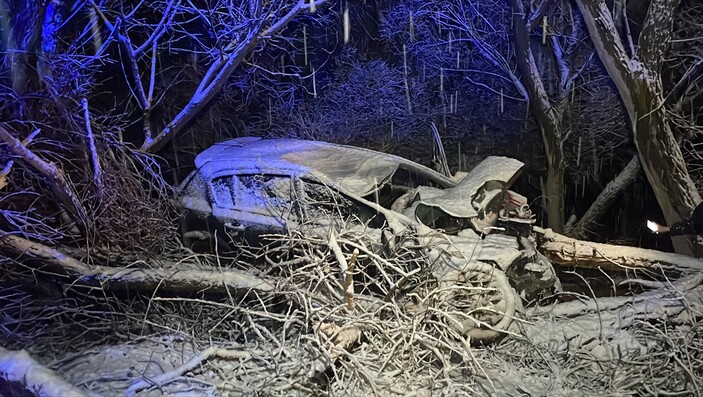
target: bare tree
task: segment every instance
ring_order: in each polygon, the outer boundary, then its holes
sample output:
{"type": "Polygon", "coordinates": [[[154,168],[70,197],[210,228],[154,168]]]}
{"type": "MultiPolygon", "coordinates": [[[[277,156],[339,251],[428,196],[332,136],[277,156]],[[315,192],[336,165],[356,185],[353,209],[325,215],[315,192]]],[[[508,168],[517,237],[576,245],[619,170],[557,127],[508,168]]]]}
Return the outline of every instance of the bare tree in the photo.
{"type": "MultiPolygon", "coordinates": [[[[548,226],[560,232],[564,226],[564,209],[566,160],[564,152],[564,145],[571,132],[565,124],[565,114],[571,105],[569,98],[576,82],[590,61],[588,56],[583,57],[582,40],[583,32],[569,4],[564,2],[561,9],[549,1],[529,5],[534,11],[528,12],[523,0],[510,0],[512,12],[509,20],[493,22],[500,13],[486,10],[486,5],[463,2],[446,6],[444,12],[445,26],[455,29],[465,34],[483,57],[487,59],[509,78],[528,103],[540,129],[547,160],[547,178],[542,190],[547,202],[548,226]],[[512,26],[511,47],[500,50],[495,38],[489,32],[502,30],[508,36],[508,24],[512,26]],[[552,70],[552,65],[556,72],[556,77],[544,69],[552,70]],[[534,33],[542,31],[540,44],[540,37],[534,33]],[[513,61],[516,65],[515,70],[510,66],[513,61]],[[541,65],[537,58],[542,58],[541,65]]],[[[492,11],[496,5],[487,5],[492,11]]]]}
{"type": "MultiPolygon", "coordinates": [[[[513,103],[518,105],[505,111],[514,115],[525,102],[539,127],[547,161],[547,179],[541,186],[549,226],[556,230],[563,230],[564,226],[566,186],[586,186],[587,180],[600,181],[601,167],[600,153],[627,150],[619,147],[628,140],[619,133],[625,124],[617,120],[618,114],[603,105],[603,95],[612,90],[596,78],[602,71],[593,61],[595,52],[589,44],[587,32],[577,10],[568,3],[513,1],[507,10],[502,2],[416,2],[408,0],[393,8],[385,20],[386,36],[403,44],[414,63],[413,68],[442,81],[439,88],[441,94],[450,91],[444,100],[452,105],[452,90],[445,89],[450,83],[457,87],[456,78],[471,83],[460,88],[472,94],[472,101],[482,108],[482,114],[472,114],[466,104],[458,108],[459,113],[465,112],[472,125],[486,123],[485,111],[496,103],[513,103]],[[595,86],[600,93],[592,92],[595,86]],[[570,177],[574,183],[566,183],[570,177]]],[[[629,169],[613,181],[575,226],[576,217],[566,226],[583,236],[610,207],[619,194],[631,184],[638,172],[629,169]]],[[[520,121],[500,125],[501,130],[513,131],[524,127],[520,121]]],[[[616,101],[617,95],[609,95],[616,101]]]]}
{"type": "MultiPolygon", "coordinates": [[[[668,223],[673,223],[687,217],[701,200],[699,193],[687,170],[680,147],[673,134],[666,112],[661,75],[662,68],[672,31],[672,20],[679,0],[652,0],[638,36],[633,38],[630,34],[629,22],[625,22],[626,29],[624,42],[617,28],[611,11],[603,0],[592,1],[576,0],[599,56],[618,89],[630,119],[634,135],[634,139],[644,171],[668,223]]],[[[674,239],[675,250],[680,253],[693,253],[692,239],[674,239]]]]}
{"type": "MultiPolygon", "coordinates": [[[[558,36],[552,36],[551,40],[555,60],[559,67],[559,82],[557,86],[556,99],[552,101],[545,87],[533,53],[531,32],[545,17],[547,2],[542,2],[540,7],[532,14],[527,14],[522,0],[511,0],[510,4],[513,10],[513,41],[515,46],[517,63],[521,73],[521,78],[529,94],[532,111],[540,127],[544,144],[548,167],[547,178],[544,193],[548,201],[548,223],[551,228],[559,232],[563,229],[564,221],[564,178],[565,168],[563,144],[566,138],[562,125],[563,121],[566,98],[572,89],[574,81],[580,72],[571,68],[567,63],[564,50],[558,36]]],[[[577,42],[578,28],[572,24],[571,28],[573,37],[567,42],[574,46],[577,42]]]]}
{"type": "MultiPolygon", "coordinates": [[[[308,10],[322,4],[324,0],[309,1],[299,0],[293,3],[283,0],[268,2],[241,2],[222,0],[208,6],[177,0],[148,4],[153,11],[162,13],[159,22],[145,29],[134,15],[142,11],[138,7],[111,20],[109,13],[93,2],[93,6],[110,32],[109,37],[118,41],[125,68],[125,72],[134,96],[141,110],[144,128],[144,137],[141,150],[153,153],[160,150],[175,137],[181,134],[200,111],[207,107],[226,85],[230,76],[251,54],[254,50],[265,42],[275,39],[294,17],[304,10],[308,10]],[[160,130],[153,121],[152,111],[157,104],[157,98],[162,97],[166,92],[157,92],[158,54],[169,49],[180,41],[187,41],[197,48],[187,48],[182,51],[192,52],[199,63],[203,56],[209,64],[203,76],[199,77],[196,88],[180,111],[160,130]],[[146,71],[140,69],[143,64],[149,65],[146,71]],[[198,32],[192,32],[195,26],[198,32]]],[[[145,7],[147,3],[139,3],[145,7]]]]}

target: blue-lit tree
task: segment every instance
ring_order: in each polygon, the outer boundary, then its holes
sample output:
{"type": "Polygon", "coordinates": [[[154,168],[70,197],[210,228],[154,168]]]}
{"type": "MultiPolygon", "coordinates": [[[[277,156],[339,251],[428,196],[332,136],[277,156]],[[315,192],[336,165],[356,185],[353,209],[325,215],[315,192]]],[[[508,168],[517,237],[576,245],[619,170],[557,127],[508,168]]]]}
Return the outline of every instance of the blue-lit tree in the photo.
{"type": "MultiPolygon", "coordinates": [[[[173,234],[172,211],[167,199],[169,188],[164,182],[159,164],[148,154],[158,151],[178,136],[225,91],[233,89],[231,75],[243,65],[260,56],[256,72],[274,61],[262,49],[265,45],[284,46],[287,39],[282,33],[296,16],[315,18],[322,14],[309,12],[322,3],[305,1],[245,2],[187,2],[173,0],[129,3],[84,1],[78,2],[3,2],[0,6],[0,16],[6,69],[3,77],[2,113],[7,123],[0,126],[0,136],[10,156],[3,164],[3,186],[12,183],[14,192],[3,201],[7,229],[26,232],[25,236],[50,241],[63,238],[89,238],[92,242],[130,249],[141,246],[147,249],[168,239],[157,231],[173,234]],[[23,178],[26,169],[39,178],[23,178]],[[45,203],[49,209],[36,205],[36,200],[45,203]]],[[[256,73],[245,73],[238,77],[247,79],[256,73]]]]}
{"type": "Polygon", "coordinates": [[[136,101],[143,112],[144,138],[141,150],[156,153],[175,137],[182,133],[189,122],[203,109],[207,107],[226,85],[231,75],[262,42],[274,40],[296,15],[319,5],[324,1],[307,2],[302,0],[292,4],[286,1],[239,3],[241,2],[222,1],[205,5],[201,8],[174,0],[162,3],[150,3],[148,12],[161,13],[161,18],[156,25],[144,31],[144,27],[134,15],[144,11],[135,8],[111,21],[98,5],[93,5],[110,32],[109,37],[119,43],[121,56],[126,68],[126,77],[129,81],[136,101]],[[157,58],[161,51],[178,45],[179,41],[188,41],[191,47],[178,49],[183,52],[191,52],[198,63],[203,62],[208,65],[185,105],[163,128],[157,130],[150,114],[157,98],[167,92],[156,92],[157,58]],[[148,61],[149,67],[142,72],[139,64],[148,61]]]}

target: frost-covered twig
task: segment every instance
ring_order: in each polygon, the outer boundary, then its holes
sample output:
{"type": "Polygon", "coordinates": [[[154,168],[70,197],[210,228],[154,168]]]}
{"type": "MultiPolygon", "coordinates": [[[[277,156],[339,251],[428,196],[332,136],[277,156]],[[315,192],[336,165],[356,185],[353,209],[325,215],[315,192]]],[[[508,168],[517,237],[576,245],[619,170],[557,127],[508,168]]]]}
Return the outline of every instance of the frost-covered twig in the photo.
{"type": "Polygon", "coordinates": [[[85,97],[81,99],[81,105],[83,110],[89,151],[93,168],[93,179],[99,198],[103,193],[102,174],[99,157],[91,124],[89,108],[87,99],[85,97]]]}
{"type": "Polygon", "coordinates": [[[211,346],[189,360],[177,368],[150,379],[141,379],[130,386],[125,395],[130,397],[135,396],[137,392],[154,386],[159,387],[175,380],[199,366],[204,362],[213,357],[232,360],[246,360],[252,357],[252,353],[248,351],[241,351],[229,350],[215,346],[211,346]]]}

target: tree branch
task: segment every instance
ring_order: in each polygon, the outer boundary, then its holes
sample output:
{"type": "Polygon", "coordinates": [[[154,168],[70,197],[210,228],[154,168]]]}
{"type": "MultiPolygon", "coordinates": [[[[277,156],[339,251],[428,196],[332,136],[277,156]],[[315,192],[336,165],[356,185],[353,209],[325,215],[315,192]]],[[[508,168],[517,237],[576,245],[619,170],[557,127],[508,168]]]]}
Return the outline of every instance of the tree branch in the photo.
{"type": "Polygon", "coordinates": [[[160,21],[156,27],[153,32],[146,41],[132,52],[131,57],[137,59],[155,42],[162,36],[166,29],[170,25],[172,18],[176,14],[171,12],[174,7],[180,5],[180,1],[170,0],[168,4],[160,21]]]}
{"type": "Polygon", "coordinates": [[[4,142],[8,147],[11,153],[25,163],[40,173],[55,196],[66,210],[71,213],[81,232],[85,233],[88,223],[88,218],[82,205],[72,188],[64,176],[63,172],[53,164],[47,162],[39,157],[26,147],[6,129],[0,125],[0,141],[4,142]]]}
{"type": "Polygon", "coordinates": [[[110,290],[143,290],[150,291],[159,290],[175,292],[184,291],[199,291],[224,292],[236,290],[271,292],[277,289],[275,284],[252,274],[234,269],[220,270],[207,270],[182,262],[172,268],[153,268],[90,266],[51,247],[0,231],[0,251],[40,270],[48,270],[73,279],[72,285],[79,285],[110,290]]]}
{"type": "Polygon", "coordinates": [[[566,61],[564,52],[559,41],[558,36],[554,35],[551,38],[551,45],[553,52],[555,60],[559,69],[559,78],[560,96],[564,96],[568,94],[569,88],[567,85],[570,81],[574,81],[569,78],[571,73],[566,61]]]}
{"type": "MultiPolygon", "coordinates": [[[[471,19],[473,15],[466,16],[467,12],[462,9],[455,10],[450,8],[446,13],[440,13],[437,23],[459,30],[467,34],[469,40],[479,51],[482,57],[492,64],[499,70],[506,74],[508,78],[526,102],[529,102],[530,98],[529,94],[520,79],[511,67],[507,59],[498,51],[492,46],[485,42],[477,33],[471,19]]],[[[477,83],[469,79],[472,83],[483,86],[491,91],[496,92],[496,90],[485,85],[477,83]]]]}
{"type": "Polygon", "coordinates": [[[88,147],[93,168],[93,180],[97,191],[97,195],[101,196],[103,192],[102,175],[101,167],[94,136],[91,125],[90,116],[87,98],[81,98],[81,104],[84,114],[88,147]]]}
{"type": "MultiPolygon", "coordinates": [[[[148,98],[141,77],[138,62],[138,58],[144,51],[141,47],[135,50],[126,32],[120,31],[124,29],[122,21],[119,19],[113,25],[102,12],[94,0],[90,0],[93,8],[100,17],[111,32],[111,36],[115,36],[122,49],[121,53],[125,56],[131,75],[131,79],[135,82],[130,85],[129,78],[125,76],[126,81],[133,93],[143,113],[144,137],[145,141],[150,140],[153,133],[149,122],[151,109],[151,94],[148,98]]],[[[146,41],[151,45],[157,37],[156,32],[146,41]]],[[[153,86],[153,80],[150,80],[150,93],[153,86]]],[[[170,3],[167,11],[170,9],[172,3],[170,3]]],[[[163,16],[166,18],[167,12],[163,16]]]]}
{"type": "Polygon", "coordinates": [[[672,106],[680,101],[686,92],[691,88],[691,84],[695,82],[703,76],[703,58],[699,58],[684,74],[669,93],[666,98],[666,104],[672,106]]]}
{"type": "Polygon", "coordinates": [[[663,268],[687,272],[700,272],[703,268],[703,261],[689,256],[641,248],[589,242],[570,238],[547,229],[535,227],[535,231],[541,235],[542,241],[539,245],[539,250],[552,261],[557,264],[587,268],[600,268],[608,270],[624,271],[630,268],[650,268],[658,265],[663,268]]]}
{"type": "MultiPolygon", "coordinates": [[[[32,390],[30,394],[39,396],[52,397],[63,397],[67,396],[80,397],[86,397],[89,395],[60,378],[57,374],[43,366],[35,360],[25,350],[15,351],[9,351],[0,346],[0,378],[8,381],[21,383],[25,389],[32,390]]],[[[6,390],[10,395],[16,395],[6,390]]]]}
{"type": "Polygon", "coordinates": [[[204,79],[188,103],[160,133],[152,139],[145,139],[140,150],[154,153],[159,151],[169,142],[183,131],[188,123],[219,94],[230,76],[245,58],[249,54],[264,40],[279,32],[302,10],[324,3],[325,0],[319,0],[309,3],[304,0],[299,0],[295,6],[279,20],[275,22],[267,29],[263,27],[266,20],[262,20],[249,32],[244,40],[238,43],[234,41],[229,44],[225,50],[231,49],[231,53],[223,55],[212,64],[206,73],[204,79]],[[206,81],[211,78],[211,82],[206,81]]]}
{"type": "Polygon", "coordinates": [[[638,155],[634,155],[630,161],[625,167],[613,180],[608,183],[578,222],[566,232],[569,235],[578,238],[586,238],[594,227],[597,225],[597,222],[608,210],[624,190],[628,188],[635,180],[641,169],[638,155]]]}
{"type": "Polygon", "coordinates": [[[630,59],[624,48],[620,37],[615,26],[611,13],[604,0],[576,0],[595,45],[596,50],[601,60],[609,71],[611,77],[621,93],[629,91],[628,84],[632,72],[630,63],[630,59]]]}

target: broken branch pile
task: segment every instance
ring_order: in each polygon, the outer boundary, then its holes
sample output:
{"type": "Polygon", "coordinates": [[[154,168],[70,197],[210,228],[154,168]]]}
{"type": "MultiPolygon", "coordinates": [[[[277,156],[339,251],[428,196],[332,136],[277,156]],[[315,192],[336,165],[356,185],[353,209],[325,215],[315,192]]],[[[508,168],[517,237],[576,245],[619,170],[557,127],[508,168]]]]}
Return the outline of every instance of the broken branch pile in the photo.
{"type": "MultiPolygon", "coordinates": [[[[343,224],[330,237],[301,232],[268,236],[265,246],[244,248],[234,257],[191,255],[186,262],[160,264],[144,260],[124,266],[89,265],[52,248],[10,234],[2,237],[2,248],[14,258],[1,264],[19,274],[33,269],[37,282],[61,282],[60,299],[40,301],[28,283],[7,290],[3,298],[4,336],[10,348],[23,348],[72,385],[87,392],[103,395],[240,395],[245,393],[347,395],[432,395],[442,393],[457,395],[513,395],[526,390],[536,394],[558,393],[580,395],[610,390],[624,393],[697,392],[701,386],[702,275],[692,272],[678,280],[645,283],[649,290],[636,296],[593,299],[582,295],[569,302],[540,306],[516,313],[505,338],[489,347],[476,346],[455,324],[459,310],[468,319],[485,322],[492,310],[459,309],[457,297],[490,306],[494,288],[479,277],[453,289],[433,278],[421,250],[414,249],[412,233],[399,237],[398,248],[392,255],[380,256],[376,231],[343,224]]],[[[491,303],[496,315],[500,315],[500,300],[491,303]]],[[[665,262],[682,265],[674,255],[665,262]]]]}

